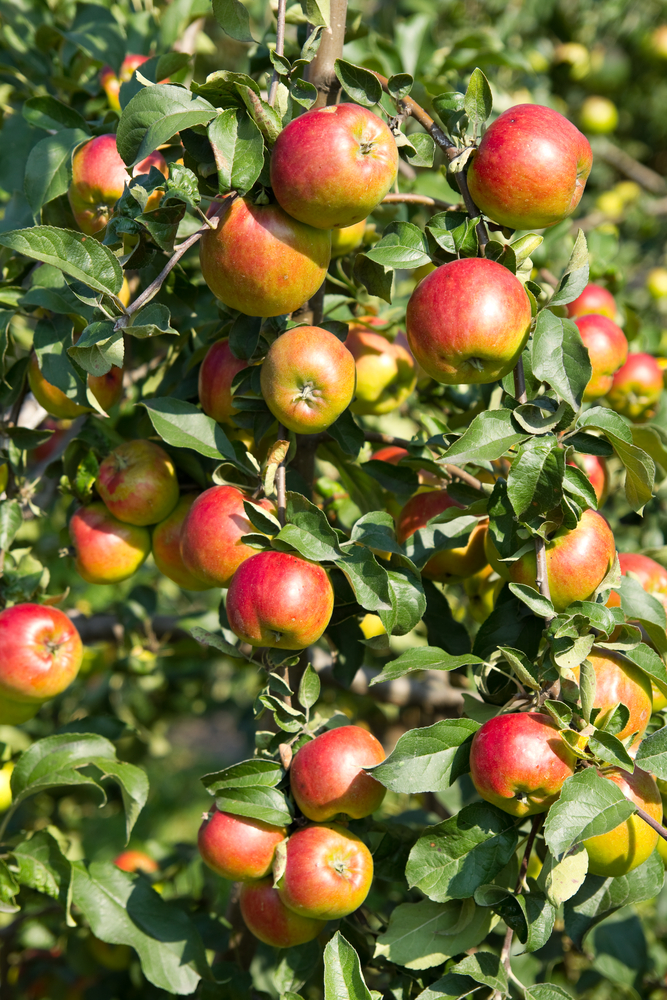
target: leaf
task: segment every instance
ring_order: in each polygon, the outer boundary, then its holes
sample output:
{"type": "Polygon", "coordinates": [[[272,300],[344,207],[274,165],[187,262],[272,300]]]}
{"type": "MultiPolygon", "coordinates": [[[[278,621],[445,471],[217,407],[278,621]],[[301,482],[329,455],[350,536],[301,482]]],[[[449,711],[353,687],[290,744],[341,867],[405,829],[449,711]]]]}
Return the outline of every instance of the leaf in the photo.
{"type": "Polygon", "coordinates": [[[277,787],[284,775],[284,770],[280,764],[274,761],[260,758],[254,758],[235,764],[220,771],[205,775],[201,779],[203,786],[213,795],[217,794],[221,789],[253,787],[277,787]]]}
{"type": "Polygon", "coordinates": [[[556,316],[547,308],[538,313],[534,334],[531,344],[532,370],[534,376],[547,384],[576,411],[580,408],[584,391],[591,377],[592,370],[587,349],[583,343],[578,329],[573,321],[556,316]]]}
{"type": "MultiPolygon", "coordinates": [[[[281,827],[290,825],[293,819],[288,803],[283,793],[274,787],[255,786],[222,788],[216,793],[216,805],[222,811],[259,820],[269,824],[281,827]]],[[[302,727],[298,725],[297,730],[302,727]]]]}
{"type": "Polygon", "coordinates": [[[517,597],[538,616],[544,618],[551,618],[555,617],[555,611],[553,605],[550,600],[542,595],[535,588],[522,584],[509,583],[509,590],[517,597]]]}
{"type": "Polygon", "coordinates": [[[518,430],[509,410],[492,410],[477,415],[459,439],[452,445],[441,459],[441,463],[462,464],[473,461],[493,461],[501,457],[512,447],[525,440],[528,435],[518,430]]]}
{"type": "Polygon", "coordinates": [[[33,340],[33,347],[37,357],[39,367],[47,381],[58,388],[79,405],[88,406],[86,387],[66,352],[66,343],[71,343],[72,323],[68,317],[55,316],[51,318],[46,317],[39,320],[35,328],[33,340]]]}
{"type": "Polygon", "coordinates": [[[354,102],[369,108],[378,104],[382,96],[382,87],[377,77],[371,71],[340,58],[336,58],[334,65],[335,73],[342,88],[354,102]]]}
{"type": "Polygon", "coordinates": [[[238,42],[252,43],[254,40],[250,30],[250,21],[247,9],[239,0],[213,0],[213,13],[216,20],[225,33],[238,42]]]}
{"type": "Polygon", "coordinates": [[[49,135],[36,144],[31,151],[26,165],[24,188],[26,198],[34,215],[38,215],[43,205],[66,193],[71,181],[71,155],[77,145],[89,138],[89,133],[79,128],[59,130],[55,135],[49,135]]]}
{"type": "Polygon", "coordinates": [[[194,627],[190,629],[191,635],[199,642],[217,649],[233,659],[239,658],[246,659],[249,663],[251,658],[244,655],[238,647],[227,641],[222,635],[211,633],[200,627],[194,627]]]}
{"type": "Polygon", "coordinates": [[[545,892],[549,901],[556,908],[576,894],[585,879],[588,869],[588,854],[583,845],[579,845],[575,850],[567,854],[559,861],[549,852],[544,862],[537,881],[539,885],[545,892]]]}
{"type": "Polygon", "coordinates": [[[264,164],[264,140],[259,128],[248,114],[238,109],[228,109],[220,114],[209,124],[208,132],[218,172],[219,190],[223,194],[235,189],[241,197],[248,192],[259,176],[264,164]]]}
{"type": "Polygon", "coordinates": [[[117,259],[111,251],[96,240],[80,233],[48,226],[36,226],[28,229],[11,231],[0,234],[0,244],[26,256],[54,266],[98,292],[118,294],[123,283],[123,273],[117,259]]]}
{"type": "Polygon", "coordinates": [[[414,167],[429,168],[433,166],[436,148],[436,144],[433,138],[427,133],[417,132],[412,132],[409,138],[409,145],[404,146],[405,152],[409,159],[410,165],[414,167]]]}
{"type": "Polygon", "coordinates": [[[507,493],[515,513],[520,518],[527,515],[529,520],[537,514],[545,514],[558,506],[562,497],[562,481],[565,467],[564,452],[559,447],[556,437],[550,437],[545,440],[531,439],[521,447],[512,463],[507,480],[507,493]]]}
{"type": "Polygon", "coordinates": [[[387,89],[392,98],[397,102],[408,96],[414,84],[414,79],[412,75],[408,73],[400,73],[391,76],[388,80],[387,89]]]}
{"type": "Polygon", "coordinates": [[[119,68],[125,54],[125,36],[112,11],[96,3],[82,3],[77,5],[75,17],[69,31],[64,33],[64,37],[74,46],[80,49],[98,63],[109,63],[115,70],[119,68]]]}
{"type": "Polygon", "coordinates": [[[36,832],[29,840],[22,841],[12,852],[17,866],[16,878],[20,884],[47,895],[59,902],[65,912],[68,926],[76,926],[70,915],[71,895],[71,863],[65,858],[53,836],[44,830],[36,832]]]}
{"type": "Polygon", "coordinates": [[[643,768],[662,780],[667,779],[667,727],[663,727],[650,735],[643,738],[636,756],[637,763],[643,768]]]}
{"type": "Polygon", "coordinates": [[[572,995],[561,987],[550,983],[538,983],[526,988],[526,996],[527,1000],[572,1000],[572,995]]]}
{"type": "Polygon", "coordinates": [[[358,519],[352,527],[351,540],[381,552],[392,552],[402,556],[403,550],[396,540],[395,522],[392,516],[387,511],[371,511],[358,519]]]}
{"type": "Polygon", "coordinates": [[[156,431],[165,442],[175,447],[188,448],[207,457],[221,461],[226,460],[237,466],[238,460],[232,445],[219,425],[191,403],[172,397],[160,397],[142,401],[156,431]]]}
{"type": "Polygon", "coordinates": [[[176,135],[179,131],[201,125],[205,125],[217,115],[217,110],[207,101],[178,86],[167,84],[159,84],[144,88],[132,98],[121,115],[116,136],[117,150],[127,166],[133,166],[143,160],[159,146],[176,135]]]}
{"type": "Polygon", "coordinates": [[[15,903],[14,898],[17,894],[19,890],[19,886],[4,860],[0,860],[0,913],[16,913],[21,907],[15,903]]]}
{"type": "Polygon", "coordinates": [[[429,900],[400,904],[392,909],[388,927],[376,940],[375,957],[381,956],[394,963],[413,969],[425,969],[440,965],[448,958],[476,947],[486,937],[491,923],[491,911],[485,908],[477,907],[470,898],[462,902],[451,900],[443,905],[429,900]]]}
{"type": "Polygon", "coordinates": [[[427,241],[422,231],[410,222],[394,222],[387,226],[380,241],[373,246],[365,255],[368,259],[386,268],[415,268],[431,262],[427,241]]]}
{"type": "Polygon", "coordinates": [[[352,945],[341,935],[340,931],[336,931],[334,935],[327,944],[324,951],[324,994],[325,1000],[371,1000],[371,994],[364,980],[359,957],[352,945]]]}
{"type": "Polygon", "coordinates": [[[387,759],[368,772],[391,791],[411,793],[445,791],[460,775],[468,772],[470,743],[479,725],[469,719],[445,719],[428,727],[411,730],[401,736],[387,759]]]}
{"type": "Polygon", "coordinates": [[[587,748],[605,763],[621,768],[630,773],[634,772],[634,762],[621,741],[608,732],[599,730],[589,738],[587,748]]]}
{"type": "Polygon", "coordinates": [[[20,504],[18,500],[14,499],[9,499],[0,503],[0,550],[5,551],[9,548],[23,522],[20,504]]]}
{"type": "Polygon", "coordinates": [[[589,255],[585,236],[581,228],[578,232],[570,258],[556,290],[549,302],[549,308],[558,305],[564,305],[573,301],[580,295],[588,282],[589,272],[589,255]]]}
{"type": "Polygon", "coordinates": [[[124,344],[122,331],[114,332],[114,323],[110,321],[103,321],[91,324],[85,328],[78,342],[67,350],[68,355],[82,368],[93,375],[97,376],[105,374],[114,366],[122,368],[124,361],[124,344]]]}
{"type": "Polygon", "coordinates": [[[342,554],[336,533],[328,521],[323,511],[300,494],[288,491],[286,514],[288,522],[273,539],[274,547],[285,551],[283,543],[294,548],[306,558],[318,561],[334,561],[341,558],[342,554]]]}
{"type": "Polygon", "coordinates": [[[345,575],[352,589],[359,604],[368,611],[392,610],[392,605],[387,572],[379,565],[370,551],[364,547],[353,543],[348,543],[344,548],[343,558],[336,559],[335,564],[345,575]]]}
{"type": "Polygon", "coordinates": [[[353,271],[354,279],[365,287],[369,294],[380,298],[391,304],[394,276],[393,268],[387,268],[370,259],[365,253],[357,253],[354,260],[353,271]]]}
{"type": "Polygon", "coordinates": [[[313,668],[311,664],[307,664],[306,669],[303,674],[299,686],[298,697],[298,702],[306,709],[311,708],[318,700],[320,695],[321,683],[318,674],[313,668]]]}
{"type": "Polygon", "coordinates": [[[607,833],[626,820],[635,810],[634,804],[629,801],[615,784],[601,776],[594,768],[589,768],[567,779],[563,786],[558,800],[553,804],[548,812],[544,830],[545,840],[552,853],[558,857],[589,838],[607,833]]]}
{"type": "Polygon", "coordinates": [[[464,97],[463,106],[475,135],[479,134],[481,127],[489,117],[492,111],[493,101],[490,87],[487,78],[479,68],[474,68],[464,97]]]}
{"type": "Polygon", "coordinates": [[[639,622],[646,630],[653,644],[664,655],[667,651],[667,639],[665,632],[667,621],[664,607],[657,597],[645,591],[638,581],[629,576],[622,576],[620,585],[621,607],[627,618],[635,622],[639,622]]]}
{"type": "Polygon", "coordinates": [[[641,511],[644,505],[651,499],[655,470],[654,462],[643,450],[632,443],[632,434],[627,421],[622,417],[609,409],[598,406],[594,406],[580,417],[577,423],[578,429],[585,428],[597,429],[605,434],[626,469],[626,478],[625,489],[628,502],[634,511],[641,511]]]}
{"type": "Polygon", "coordinates": [[[426,609],[426,598],[424,592],[420,573],[405,559],[403,565],[394,565],[387,571],[392,607],[391,611],[379,610],[379,615],[388,635],[408,635],[420,622],[426,609]]]}
{"type": "Polygon", "coordinates": [[[394,680],[414,671],[429,669],[440,670],[453,670],[467,665],[483,662],[471,653],[452,656],[440,648],[427,646],[420,646],[409,649],[383,667],[382,671],[371,679],[369,686],[394,680]]]}
{"type": "Polygon", "coordinates": [[[42,95],[27,99],[21,108],[23,117],[30,125],[49,131],[74,130],[84,130],[89,136],[90,132],[88,124],[81,114],[73,108],[61,102],[51,95],[42,95]]]}
{"type": "Polygon", "coordinates": [[[454,975],[467,976],[476,982],[503,993],[507,992],[507,974],[497,955],[491,952],[479,950],[451,967],[450,974],[454,975]]]}

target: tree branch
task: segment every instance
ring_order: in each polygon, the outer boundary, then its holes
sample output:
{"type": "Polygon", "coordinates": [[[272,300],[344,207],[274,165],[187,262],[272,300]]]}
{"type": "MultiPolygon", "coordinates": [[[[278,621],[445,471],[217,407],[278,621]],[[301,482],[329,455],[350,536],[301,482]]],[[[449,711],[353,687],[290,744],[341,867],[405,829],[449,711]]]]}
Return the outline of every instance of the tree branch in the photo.
{"type": "Polygon", "coordinates": [[[541,595],[551,600],[550,590],[548,576],[546,554],[546,546],[545,539],[541,536],[535,536],[535,542],[536,564],[536,581],[538,589],[541,595]]]}
{"type": "Polygon", "coordinates": [[[520,356],[513,370],[514,384],[514,395],[518,402],[522,404],[527,402],[527,396],[523,363],[523,361],[520,356]]]}
{"type": "Polygon", "coordinates": [[[459,206],[420,194],[404,193],[390,193],[384,197],[382,204],[401,204],[401,203],[426,206],[444,210],[455,208],[459,206]]]}
{"type": "MultiPolygon", "coordinates": [[[[281,526],[285,526],[286,516],[286,455],[280,463],[276,472],[277,510],[278,516],[281,526]]],[[[278,441],[286,440],[285,429],[282,424],[278,424],[278,441]]]]}
{"type": "Polygon", "coordinates": [[[594,143],[594,151],[596,155],[651,193],[657,195],[665,194],[667,190],[667,183],[661,175],[642,164],[616,145],[606,139],[600,139],[594,143]]]}
{"type": "MultiPolygon", "coordinates": [[[[364,437],[367,441],[400,447],[408,449],[414,442],[378,432],[368,431],[364,431],[364,437]]],[[[471,486],[473,488],[481,491],[483,488],[483,484],[479,479],[457,466],[449,464],[447,464],[442,467],[451,478],[457,478],[471,486]]]]}
{"type": "MultiPolygon", "coordinates": [[[[459,149],[435,122],[433,118],[416,102],[409,96],[397,102],[402,113],[414,117],[432,137],[437,144],[444,150],[449,160],[454,159],[459,153],[459,149]]],[[[389,94],[388,79],[377,72],[372,71],[382,85],[384,91],[389,94]]]]}
{"type": "MultiPolygon", "coordinates": [[[[275,51],[277,55],[284,56],[285,25],[286,9],[286,0],[278,0],[276,42],[275,51]]],[[[277,92],[279,81],[279,75],[277,69],[274,67],[268,95],[268,104],[273,107],[277,92]]]]}
{"type": "MultiPolygon", "coordinates": [[[[530,833],[528,837],[517,880],[514,893],[516,897],[522,893],[527,870],[534,842],[544,819],[544,814],[541,813],[534,816],[530,833]]],[[[512,928],[508,927],[506,933],[501,953],[501,963],[503,964],[508,975],[510,974],[511,947],[513,936],[513,932],[512,928]]]]}
{"type": "Polygon", "coordinates": [[[662,825],[651,817],[645,810],[637,806],[636,809],[638,815],[664,839],[667,840],[667,829],[662,825]]]}
{"type": "Polygon", "coordinates": [[[308,81],[318,89],[318,97],[312,108],[320,108],[334,103],[340,87],[336,76],[334,67],[336,59],[341,56],[344,42],[347,8],[347,0],[331,0],[330,11],[330,28],[325,28],[322,33],[319,48],[308,68],[308,81]]]}

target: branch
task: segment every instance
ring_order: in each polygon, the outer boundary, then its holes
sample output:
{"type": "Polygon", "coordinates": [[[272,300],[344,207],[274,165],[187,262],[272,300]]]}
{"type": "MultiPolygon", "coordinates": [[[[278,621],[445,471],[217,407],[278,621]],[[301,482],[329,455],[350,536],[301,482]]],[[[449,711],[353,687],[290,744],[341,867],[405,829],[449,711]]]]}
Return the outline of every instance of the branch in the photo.
{"type": "MultiPolygon", "coordinates": [[[[277,27],[275,53],[280,56],[284,55],[285,24],[286,12],[286,0],[278,0],[277,21],[277,27]]],[[[279,75],[277,70],[274,66],[268,97],[268,104],[273,107],[275,100],[279,83],[279,75]]]]}
{"type": "Polygon", "coordinates": [[[402,203],[427,206],[439,209],[450,209],[459,207],[459,206],[420,194],[400,193],[390,193],[384,197],[382,204],[398,204],[402,203]]]}
{"type": "Polygon", "coordinates": [[[514,394],[518,402],[522,404],[527,402],[527,396],[523,363],[523,361],[520,356],[513,370],[514,382],[514,394]]]}
{"type": "MultiPolygon", "coordinates": [[[[278,516],[281,526],[285,526],[286,516],[286,455],[277,467],[275,483],[276,483],[278,516]]],[[[278,424],[278,441],[286,440],[285,429],[282,424],[278,424]]]]}
{"type": "MultiPolygon", "coordinates": [[[[408,449],[414,442],[378,432],[368,431],[364,431],[364,437],[367,441],[402,447],[408,449]]],[[[483,490],[483,485],[481,481],[456,465],[447,464],[442,467],[451,478],[457,478],[478,490],[483,490]]]]}
{"type": "MultiPolygon", "coordinates": [[[[528,837],[517,880],[514,893],[516,897],[522,893],[525,878],[534,842],[544,818],[544,813],[534,816],[530,833],[528,837]]],[[[508,927],[506,933],[501,953],[501,963],[503,964],[508,975],[510,974],[510,957],[513,934],[512,927],[508,927]]]]}
{"type": "Polygon", "coordinates": [[[331,0],[330,11],[330,27],[324,29],[322,33],[319,48],[308,68],[308,81],[318,89],[318,97],[312,109],[320,108],[334,103],[340,88],[335,72],[335,60],[341,56],[344,42],[347,8],[347,0],[331,0]]]}
{"type": "Polygon", "coordinates": [[[622,149],[604,138],[594,143],[594,151],[599,157],[637,183],[652,194],[659,195],[666,194],[667,184],[664,177],[639,162],[622,149]]]}
{"type": "Polygon", "coordinates": [[[643,809],[637,806],[636,809],[638,815],[664,839],[667,840],[667,829],[653,818],[643,809]]]}
{"type": "Polygon", "coordinates": [[[536,581],[538,589],[541,595],[551,600],[546,557],[546,546],[545,539],[541,536],[535,536],[535,542],[536,564],[536,581]]]}
{"type": "MultiPolygon", "coordinates": [[[[413,116],[432,137],[437,144],[444,150],[449,160],[454,159],[460,152],[458,148],[436,123],[432,117],[419,105],[409,95],[396,103],[403,114],[413,116]]],[[[377,72],[372,71],[382,85],[384,91],[389,94],[388,79],[377,72]]]]}

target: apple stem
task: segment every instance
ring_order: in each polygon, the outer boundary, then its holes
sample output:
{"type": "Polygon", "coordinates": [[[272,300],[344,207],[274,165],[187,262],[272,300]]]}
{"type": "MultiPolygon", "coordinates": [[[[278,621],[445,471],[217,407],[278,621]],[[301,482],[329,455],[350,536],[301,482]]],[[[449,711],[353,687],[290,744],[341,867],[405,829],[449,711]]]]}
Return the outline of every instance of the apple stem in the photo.
{"type": "Polygon", "coordinates": [[[652,817],[644,810],[636,805],[637,814],[664,839],[667,840],[667,829],[652,817]]]}
{"type": "MultiPolygon", "coordinates": [[[[276,41],[275,54],[282,56],[284,53],[285,26],[286,12],[286,0],[278,0],[276,41]]],[[[268,95],[268,103],[273,108],[277,92],[279,81],[279,76],[276,68],[274,67],[268,95]]]]}
{"type": "MultiPolygon", "coordinates": [[[[282,528],[285,524],[286,520],[286,461],[284,457],[278,467],[275,478],[277,497],[278,519],[282,528]]],[[[282,424],[278,424],[278,440],[282,441],[286,439],[285,429],[282,424]]]]}
{"type": "Polygon", "coordinates": [[[545,539],[541,536],[535,536],[536,569],[536,581],[538,589],[541,595],[551,600],[547,569],[546,550],[545,539]]]}

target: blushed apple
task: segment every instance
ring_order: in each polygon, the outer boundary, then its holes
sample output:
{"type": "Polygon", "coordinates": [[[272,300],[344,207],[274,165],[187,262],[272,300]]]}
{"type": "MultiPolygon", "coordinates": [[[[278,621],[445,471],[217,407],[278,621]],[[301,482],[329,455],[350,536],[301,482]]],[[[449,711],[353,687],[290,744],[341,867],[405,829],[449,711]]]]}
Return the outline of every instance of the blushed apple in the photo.
{"type": "Polygon", "coordinates": [[[198,395],[204,412],[218,422],[228,423],[238,411],[234,405],[232,393],[232,382],[236,374],[248,367],[248,362],[234,357],[228,340],[219,340],[211,346],[200,366],[198,378],[198,395]]]}
{"type": "Polygon", "coordinates": [[[576,299],[566,305],[567,317],[574,318],[590,314],[602,315],[612,320],[616,317],[617,309],[614,297],[609,290],[595,283],[588,283],[576,299]]]}
{"type": "Polygon", "coordinates": [[[583,343],[588,350],[592,370],[592,374],[583,395],[583,401],[591,401],[605,395],[612,386],[614,373],[626,362],[628,354],[628,345],[626,337],[620,327],[606,316],[595,314],[587,314],[575,320],[583,343]]]}
{"type": "Polygon", "coordinates": [[[147,558],[151,548],[150,532],[144,527],[128,524],[115,518],[103,503],[95,502],[74,512],[69,524],[70,537],[76,553],[75,566],[81,577],[89,583],[100,584],[115,584],[132,576],[147,558]]]}
{"type": "Polygon", "coordinates": [[[183,525],[192,505],[197,498],[197,494],[186,494],[181,497],[173,510],[165,520],[156,525],[152,537],[152,548],[154,560],[158,570],[185,590],[200,591],[210,589],[212,584],[206,583],[189,571],[183,561],[180,545],[183,525]]]}
{"type": "Polygon", "coordinates": [[[214,808],[204,819],[198,833],[198,848],[202,858],[211,869],[226,879],[245,882],[263,878],[271,871],[276,848],[287,836],[286,829],[251,818],[234,815],[214,808]]]}
{"type": "MultiPolygon", "coordinates": [[[[623,876],[643,863],[654,851],[658,841],[658,833],[636,814],[632,814],[629,818],[607,833],[587,839],[583,842],[589,857],[588,872],[606,878],[623,876]]],[[[627,798],[645,811],[658,822],[662,822],[663,808],[659,791],[652,776],[637,766],[631,774],[619,768],[608,768],[597,773],[617,785],[627,798]]]]}
{"type": "Polygon", "coordinates": [[[331,233],[332,249],[332,259],[338,258],[347,255],[357,248],[362,242],[366,227],[366,220],[364,219],[359,222],[347,227],[332,229],[331,233]]]}
{"type": "MultiPolygon", "coordinates": [[[[596,679],[596,686],[593,708],[599,710],[595,720],[595,726],[602,727],[607,722],[612,712],[619,703],[626,706],[629,712],[628,721],[621,731],[614,733],[621,741],[633,733],[638,733],[640,737],[644,734],[652,712],[652,691],[650,678],[636,665],[616,651],[603,649],[605,647],[593,647],[587,658],[593,666],[596,679]]],[[[578,681],[580,668],[576,667],[573,672],[578,681]]]]}
{"type": "Polygon", "coordinates": [[[279,948],[291,948],[314,940],[326,925],[326,921],[309,918],[290,910],[285,906],[273,884],[273,879],[271,877],[261,880],[243,884],[240,891],[239,902],[241,913],[246,926],[255,937],[266,944],[279,948]]]}
{"type": "Polygon", "coordinates": [[[174,508],[179,498],[179,487],[174,465],[168,454],[156,443],[146,440],[124,441],[112,450],[101,463],[95,485],[101,498],[111,513],[120,520],[130,524],[141,526],[153,525],[165,519],[174,508]]]}
{"type": "Polygon", "coordinates": [[[614,375],[611,387],[607,394],[607,398],[612,408],[618,413],[634,421],[648,419],[652,413],[652,409],[659,400],[663,387],[663,375],[656,359],[651,355],[644,353],[630,353],[626,362],[614,375]]]}
{"type": "Polygon", "coordinates": [[[355,396],[351,408],[354,413],[365,415],[381,415],[397,408],[410,396],[416,386],[417,374],[415,361],[410,352],[399,343],[389,341],[380,334],[371,332],[361,326],[352,325],[345,342],[355,361],[357,378],[355,396]]]}

